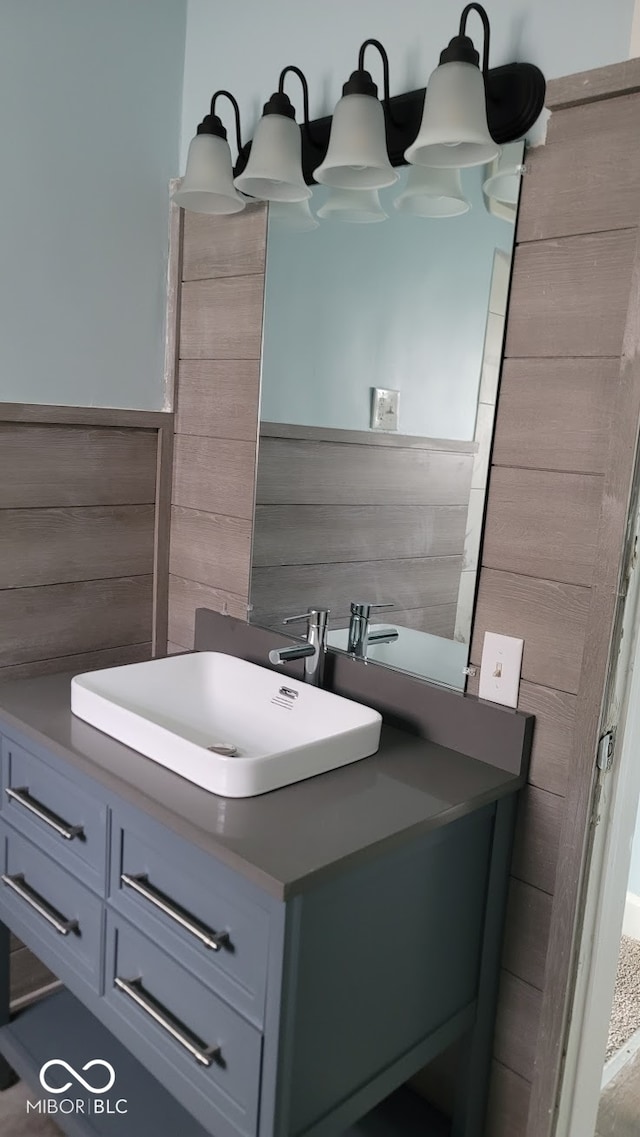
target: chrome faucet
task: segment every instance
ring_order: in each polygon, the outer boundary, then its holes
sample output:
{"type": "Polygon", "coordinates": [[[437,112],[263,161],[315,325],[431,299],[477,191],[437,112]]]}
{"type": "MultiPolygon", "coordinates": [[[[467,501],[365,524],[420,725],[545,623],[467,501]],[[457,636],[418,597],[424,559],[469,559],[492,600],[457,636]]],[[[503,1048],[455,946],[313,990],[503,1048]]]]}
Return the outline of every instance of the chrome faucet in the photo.
{"type": "Polygon", "coordinates": [[[372,609],[388,609],[394,606],[390,603],[381,604],[361,603],[353,602],[350,607],[351,615],[348,637],[348,652],[359,658],[366,659],[367,648],[376,644],[392,642],[398,639],[399,634],[397,630],[392,628],[371,632],[370,627],[370,617],[372,609]]]}
{"type": "Polygon", "coordinates": [[[307,613],[286,618],[282,623],[286,624],[307,619],[306,643],[289,647],[273,649],[269,654],[269,661],[273,664],[278,665],[304,658],[304,681],[316,686],[322,686],[327,643],[329,609],[310,609],[307,613]]]}

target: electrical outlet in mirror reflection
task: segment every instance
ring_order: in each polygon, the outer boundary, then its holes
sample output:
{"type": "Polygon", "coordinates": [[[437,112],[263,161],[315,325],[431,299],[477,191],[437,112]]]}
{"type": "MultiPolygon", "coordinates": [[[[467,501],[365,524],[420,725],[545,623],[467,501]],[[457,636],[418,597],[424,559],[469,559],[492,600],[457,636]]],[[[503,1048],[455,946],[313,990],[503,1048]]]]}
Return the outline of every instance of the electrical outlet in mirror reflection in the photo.
{"type": "Polygon", "coordinates": [[[376,430],[397,431],[399,424],[399,402],[400,394],[399,390],[378,388],[372,388],[371,428],[376,430]]]}

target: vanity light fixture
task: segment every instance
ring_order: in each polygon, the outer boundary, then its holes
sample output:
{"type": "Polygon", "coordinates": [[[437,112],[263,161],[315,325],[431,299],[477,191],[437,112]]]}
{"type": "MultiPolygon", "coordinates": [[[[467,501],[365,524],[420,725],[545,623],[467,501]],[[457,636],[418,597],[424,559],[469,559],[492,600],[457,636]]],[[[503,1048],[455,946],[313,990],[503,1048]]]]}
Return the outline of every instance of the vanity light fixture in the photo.
{"type": "Polygon", "coordinates": [[[278,89],[265,104],[262,117],[258,124],[247,163],[243,171],[235,180],[235,186],[244,193],[260,200],[286,202],[298,202],[310,198],[312,191],[305,181],[302,167],[302,150],[300,129],[295,120],[295,110],[284,90],[284,81],[288,73],[295,73],[303,84],[304,128],[309,133],[309,110],[308,85],[302,70],[291,65],[284,68],[280,75],[278,89]]]}
{"type": "Polygon", "coordinates": [[[215,110],[216,103],[219,97],[224,96],[230,101],[234,109],[238,152],[242,149],[239,106],[233,95],[225,90],[219,90],[212,96],[210,112],[199,125],[196,134],[190,143],[185,174],[178,188],[173,192],[172,199],[175,204],[191,211],[208,214],[229,214],[238,212],[245,208],[246,201],[233,185],[233,167],[230,148],[227,139],[227,132],[215,110]]]}
{"type": "Polygon", "coordinates": [[[418,135],[405,154],[407,161],[419,165],[447,168],[471,167],[492,161],[500,154],[500,148],[490,134],[487,117],[485,79],[488,73],[490,26],[486,11],[480,4],[472,3],[466,6],[461,15],[459,32],[441,53],[439,65],[431,75],[426,90],[422,122],[418,135]],[[479,69],[479,55],[472,41],[466,34],[467,19],[473,10],[479,14],[483,24],[484,40],[482,70],[479,69]]]}
{"type": "Polygon", "coordinates": [[[212,111],[200,126],[190,148],[186,174],[173,199],[186,208],[210,213],[234,212],[246,204],[238,190],[256,199],[296,203],[310,197],[313,181],[341,190],[376,190],[392,185],[398,176],[395,168],[406,161],[420,167],[452,169],[489,163],[498,157],[502,145],[523,137],[535,123],[544,105],[545,78],[537,66],[522,61],[489,69],[490,26],[487,13],[480,3],[469,3],[462,12],[459,33],[442,53],[440,64],[432,74],[427,88],[389,97],[389,61],[382,43],[368,38],[359,48],[358,67],[345,85],[333,115],[309,123],[309,93],[305,77],[298,67],[288,66],[281,73],[278,89],[266,104],[252,144],[240,146],[239,112],[234,98],[226,92],[218,92],[212,101],[212,111]],[[230,176],[230,158],[224,129],[214,112],[215,98],[222,93],[228,96],[235,107],[239,154],[233,183],[230,176]],[[298,75],[303,86],[304,118],[302,129],[296,125],[294,108],[284,92],[284,81],[289,71],[298,75]],[[382,101],[370,73],[364,69],[365,52],[374,46],[382,57],[384,90],[382,101]],[[479,14],[484,30],[482,69],[479,55],[465,30],[471,12],[479,14]]]}
{"type": "Polygon", "coordinates": [[[378,96],[378,89],[369,72],[364,69],[364,58],[367,47],[373,46],[380,52],[383,64],[384,104],[389,107],[389,63],[386,51],[378,40],[368,39],[359,49],[358,66],[343,87],[342,97],[337,104],[333,115],[328,149],[323,162],[313,171],[316,182],[340,189],[376,190],[394,184],[398,176],[389,159],[386,137],[385,112],[378,96]]]}
{"type": "Polygon", "coordinates": [[[398,211],[415,216],[429,218],[449,218],[466,213],[471,206],[463,191],[460,170],[411,166],[408,172],[406,185],[402,193],[394,199],[394,206],[398,211]]]}
{"type": "Polygon", "coordinates": [[[345,189],[332,187],[325,202],[317,211],[317,216],[323,220],[356,224],[367,224],[381,222],[387,219],[388,215],[384,210],[380,202],[377,189],[345,189]]]}

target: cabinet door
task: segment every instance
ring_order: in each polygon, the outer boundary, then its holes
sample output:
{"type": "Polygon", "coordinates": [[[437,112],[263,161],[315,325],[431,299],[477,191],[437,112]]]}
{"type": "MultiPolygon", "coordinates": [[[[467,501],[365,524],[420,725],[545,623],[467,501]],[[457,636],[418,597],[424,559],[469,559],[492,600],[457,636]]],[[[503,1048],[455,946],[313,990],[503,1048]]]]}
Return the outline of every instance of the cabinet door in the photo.
{"type": "Polygon", "coordinates": [[[254,1137],[257,1130],[263,1036],[258,1031],[176,962],[122,919],[109,913],[107,919],[107,961],[105,998],[120,1023],[118,1033],[122,1040],[159,1080],[217,1137],[254,1137]]]}
{"type": "Polygon", "coordinates": [[[104,896],[106,870],[107,810],[98,793],[94,797],[50,765],[7,738],[2,739],[3,758],[3,780],[0,804],[0,816],[32,841],[50,857],[104,896]]]}
{"type": "Polygon", "coordinates": [[[88,984],[95,992],[101,989],[103,954],[103,903],[73,877],[9,827],[0,822],[0,840],[2,851],[2,878],[0,882],[0,917],[45,964],[75,992],[88,984]]]}
{"type": "Polygon", "coordinates": [[[211,857],[184,842],[170,831],[124,809],[115,809],[112,820],[112,849],[109,903],[208,986],[258,1026],[263,1024],[268,953],[269,913],[243,894],[243,882],[211,857]]]}

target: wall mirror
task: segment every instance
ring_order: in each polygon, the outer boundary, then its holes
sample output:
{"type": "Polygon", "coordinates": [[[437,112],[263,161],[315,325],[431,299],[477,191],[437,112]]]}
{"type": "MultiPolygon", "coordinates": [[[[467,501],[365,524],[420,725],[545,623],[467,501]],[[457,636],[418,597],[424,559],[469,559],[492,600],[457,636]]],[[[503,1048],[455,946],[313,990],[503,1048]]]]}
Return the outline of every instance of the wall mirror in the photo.
{"type": "Polygon", "coordinates": [[[261,392],[261,413],[252,561],[251,622],[282,630],[282,620],[313,607],[331,608],[329,646],[348,651],[352,602],[384,606],[371,610],[366,659],[464,690],[509,286],[523,143],[505,145],[497,168],[477,167],[457,172],[402,168],[398,184],[375,195],[315,187],[310,204],[269,206],[261,392]],[[435,187],[423,179],[447,175],[435,187]]]}

